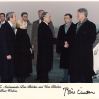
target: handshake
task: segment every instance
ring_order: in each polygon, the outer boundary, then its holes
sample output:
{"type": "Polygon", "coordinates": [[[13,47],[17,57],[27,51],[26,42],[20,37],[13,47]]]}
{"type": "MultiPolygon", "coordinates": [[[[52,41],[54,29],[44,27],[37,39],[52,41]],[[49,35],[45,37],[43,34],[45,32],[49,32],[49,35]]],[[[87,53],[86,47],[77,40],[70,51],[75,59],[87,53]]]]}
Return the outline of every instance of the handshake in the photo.
{"type": "Polygon", "coordinates": [[[67,41],[65,41],[64,47],[67,48],[69,47],[69,45],[67,41]]]}

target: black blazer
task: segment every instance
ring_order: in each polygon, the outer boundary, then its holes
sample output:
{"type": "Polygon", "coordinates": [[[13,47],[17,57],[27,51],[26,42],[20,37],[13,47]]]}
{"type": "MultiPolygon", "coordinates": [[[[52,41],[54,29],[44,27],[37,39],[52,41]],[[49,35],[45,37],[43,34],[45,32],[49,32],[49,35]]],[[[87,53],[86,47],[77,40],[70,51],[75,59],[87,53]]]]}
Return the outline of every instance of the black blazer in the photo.
{"type": "Polygon", "coordinates": [[[67,48],[62,47],[58,46],[56,46],[56,51],[59,55],[60,53],[60,63],[59,67],[62,68],[68,69],[69,63],[70,63],[70,59],[71,49],[73,41],[72,42],[73,38],[73,37],[75,33],[75,29],[76,25],[73,23],[71,23],[71,25],[68,30],[66,34],[65,31],[65,24],[64,24],[59,27],[58,36],[57,34],[57,39],[63,41],[67,41],[69,45],[69,47],[67,48]]]}
{"type": "MultiPolygon", "coordinates": [[[[66,34],[65,31],[65,24],[64,24],[59,27],[58,36],[57,34],[57,39],[63,41],[67,41],[69,45],[69,48],[67,49],[70,49],[72,42],[75,31],[75,28],[77,26],[73,23],[71,23],[71,25],[68,30],[66,34]]],[[[56,52],[59,54],[63,52],[64,50],[66,53],[67,48],[61,47],[62,46],[57,46],[56,48],[56,52]]]]}
{"type": "Polygon", "coordinates": [[[14,75],[14,48],[15,42],[14,44],[15,40],[15,36],[14,31],[13,31],[11,26],[10,25],[6,20],[5,23],[2,25],[0,33],[0,58],[1,64],[0,62],[1,66],[1,69],[0,70],[2,74],[6,77],[7,80],[8,78],[9,75],[12,76],[14,75]],[[7,56],[6,58],[7,55],[11,55],[12,59],[11,57],[11,60],[7,60],[7,56]]]}
{"type": "Polygon", "coordinates": [[[6,56],[8,55],[12,55],[14,50],[14,49],[15,35],[13,30],[12,29],[12,28],[8,22],[6,20],[5,22],[2,26],[0,36],[1,45],[2,53],[3,54],[6,56]]]}
{"type": "Polygon", "coordinates": [[[53,60],[53,44],[56,44],[60,46],[64,46],[64,42],[62,41],[60,41],[55,38],[53,38],[53,35],[51,30],[47,24],[43,22],[42,21],[38,28],[38,50],[37,65],[37,70],[42,71],[50,71],[53,63],[52,64],[53,60]]]}
{"type": "Polygon", "coordinates": [[[93,43],[95,42],[96,38],[96,25],[92,22],[88,20],[85,22],[84,22],[75,35],[73,41],[72,54],[71,59],[70,70],[70,74],[75,75],[84,76],[88,75],[87,76],[89,75],[90,76],[94,75],[93,68],[93,43]]]}

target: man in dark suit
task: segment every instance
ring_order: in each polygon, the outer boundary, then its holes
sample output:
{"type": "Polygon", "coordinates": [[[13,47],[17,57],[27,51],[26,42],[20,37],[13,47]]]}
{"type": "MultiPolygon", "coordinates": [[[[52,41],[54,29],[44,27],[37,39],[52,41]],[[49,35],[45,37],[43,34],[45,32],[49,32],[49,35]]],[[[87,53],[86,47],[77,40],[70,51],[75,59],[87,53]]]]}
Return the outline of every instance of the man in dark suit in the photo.
{"type": "Polygon", "coordinates": [[[48,23],[51,21],[51,17],[49,13],[48,12],[44,12],[41,17],[42,17],[43,23],[42,21],[38,28],[38,49],[37,64],[37,70],[41,71],[40,72],[40,82],[43,83],[47,83],[48,81],[48,73],[51,69],[53,64],[53,44],[56,44],[63,47],[63,46],[67,48],[68,47],[67,42],[56,40],[58,39],[53,38],[53,35],[51,30],[49,26],[48,27],[48,23]]]}
{"type": "Polygon", "coordinates": [[[5,13],[0,13],[0,27],[1,29],[1,25],[5,23],[5,13]]]}
{"type": "Polygon", "coordinates": [[[92,83],[92,76],[95,74],[93,70],[93,44],[96,38],[96,28],[95,24],[87,19],[88,12],[87,9],[83,8],[81,8],[77,10],[77,18],[79,22],[77,23],[76,30],[73,40],[73,44],[72,48],[71,59],[69,71],[70,75],[70,82],[75,83],[77,82],[92,83]]]}
{"type": "MultiPolygon", "coordinates": [[[[1,31],[1,27],[5,22],[5,14],[4,13],[0,13],[0,33],[1,31]]],[[[1,63],[2,61],[0,59],[0,71],[1,69],[1,63]]],[[[1,49],[0,52],[1,54],[1,49]]],[[[0,57],[1,59],[1,55],[0,57]]]]}
{"type": "Polygon", "coordinates": [[[1,66],[1,82],[4,83],[11,83],[13,81],[14,69],[14,47],[15,35],[13,29],[13,24],[14,24],[16,20],[16,16],[14,12],[8,12],[6,15],[6,20],[8,21],[4,21],[6,22],[2,25],[1,29],[0,38],[0,51],[1,49],[0,53],[1,51],[0,56],[1,56],[0,60],[2,61],[1,66]]]}
{"type": "MultiPolygon", "coordinates": [[[[45,10],[40,10],[39,9],[38,14],[39,19],[33,22],[32,26],[32,30],[31,41],[32,47],[34,51],[34,54],[33,65],[37,65],[37,60],[38,46],[38,27],[42,20],[41,21],[41,16],[44,11],[45,10]]],[[[51,20],[48,24],[50,28],[52,31],[53,37],[55,34],[54,29],[52,21],[51,20]]],[[[35,80],[39,80],[40,78],[40,73],[37,69],[37,76],[35,80]]]]}
{"type": "Polygon", "coordinates": [[[72,15],[68,13],[64,15],[64,18],[65,24],[61,25],[59,29],[57,39],[63,41],[67,41],[67,42],[69,46],[67,49],[63,47],[57,46],[56,47],[56,51],[59,55],[60,53],[60,68],[63,68],[64,70],[64,75],[62,81],[61,79],[61,83],[68,83],[68,68],[70,61],[71,48],[72,44],[73,33],[75,32],[75,25],[72,21],[72,15]]]}

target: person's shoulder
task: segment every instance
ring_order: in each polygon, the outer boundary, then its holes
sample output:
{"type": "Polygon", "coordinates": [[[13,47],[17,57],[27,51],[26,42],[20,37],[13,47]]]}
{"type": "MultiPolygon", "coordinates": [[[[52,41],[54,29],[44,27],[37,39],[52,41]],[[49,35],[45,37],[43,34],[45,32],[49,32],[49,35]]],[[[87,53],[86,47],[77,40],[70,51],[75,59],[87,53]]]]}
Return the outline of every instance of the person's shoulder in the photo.
{"type": "Polygon", "coordinates": [[[9,24],[5,19],[4,25],[3,23],[2,27],[4,27],[4,28],[9,26],[9,24]]]}
{"type": "Polygon", "coordinates": [[[75,23],[71,22],[71,25],[77,25],[75,23]]]}
{"type": "Polygon", "coordinates": [[[28,20],[27,19],[27,24],[30,25],[32,25],[32,23],[28,20]]]}
{"type": "Polygon", "coordinates": [[[5,20],[4,25],[7,24],[8,26],[8,21],[5,20]]]}
{"type": "Polygon", "coordinates": [[[63,24],[58,27],[64,27],[66,25],[64,24],[63,24]]]}
{"type": "Polygon", "coordinates": [[[77,24],[74,24],[72,21],[71,25],[72,27],[76,27],[77,24]]]}
{"type": "Polygon", "coordinates": [[[39,23],[39,20],[37,20],[32,22],[34,23],[32,24],[39,23]]]}
{"type": "Polygon", "coordinates": [[[53,22],[51,21],[50,20],[49,24],[53,25],[53,22]]]}
{"type": "Polygon", "coordinates": [[[41,29],[47,29],[48,25],[44,22],[42,22],[40,23],[38,28],[41,29]]]}
{"type": "Polygon", "coordinates": [[[87,20],[86,22],[88,22],[86,23],[92,26],[96,26],[95,23],[94,23],[91,21],[87,20]]]}
{"type": "Polygon", "coordinates": [[[88,20],[90,24],[96,25],[95,24],[94,22],[93,24],[93,22],[88,20]]]}

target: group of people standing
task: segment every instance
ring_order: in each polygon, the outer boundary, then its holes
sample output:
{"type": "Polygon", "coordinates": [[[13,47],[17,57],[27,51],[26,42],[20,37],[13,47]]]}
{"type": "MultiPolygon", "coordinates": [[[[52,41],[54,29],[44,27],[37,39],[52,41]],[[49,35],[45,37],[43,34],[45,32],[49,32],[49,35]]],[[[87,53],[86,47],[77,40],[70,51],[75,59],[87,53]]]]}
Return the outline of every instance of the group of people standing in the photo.
{"type": "Polygon", "coordinates": [[[56,49],[56,51],[59,55],[60,53],[60,68],[63,68],[64,70],[64,75],[62,81],[61,79],[61,83],[67,83],[68,81],[68,75],[70,75],[70,82],[73,83],[80,82],[87,83],[91,83],[93,82],[92,77],[93,76],[95,75],[93,68],[93,43],[95,42],[96,38],[96,27],[94,23],[88,20],[87,15],[88,17],[88,13],[87,9],[83,8],[81,8],[77,10],[77,19],[78,21],[75,25],[72,21],[72,15],[70,14],[65,14],[64,17],[65,24],[64,24],[61,26],[60,26],[57,39],[67,41],[67,43],[69,47],[67,48],[65,48],[57,46],[56,49]]]}
{"type": "Polygon", "coordinates": [[[64,15],[64,20],[65,24],[61,25],[58,32],[57,38],[55,38],[54,26],[51,20],[51,17],[49,13],[44,11],[45,10],[39,10],[38,13],[39,19],[31,24],[28,19],[28,15],[25,11],[21,14],[22,20],[18,20],[17,23],[16,20],[16,16],[14,12],[10,12],[6,14],[6,20],[2,21],[2,16],[3,14],[5,18],[5,14],[3,13],[0,14],[1,21],[0,24],[0,66],[1,82],[4,83],[11,83],[13,80],[13,76],[16,76],[19,83],[23,83],[25,82],[25,78],[29,76],[32,71],[32,59],[31,54],[33,49],[34,53],[33,65],[36,65],[37,75],[36,80],[40,80],[40,83],[48,83],[49,79],[48,74],[51,69],[53,66],[53,44],[56,44],[56,51],[60,56],[60,68],[64,68],[64,76],[61,82],[62,83],[68,83],[68,75],[70,75],[70,82],[73,83],[81,82],[86,83],[92,83],[92,76],[96,74],[94,73],[93,68],[93,44],[96,38],[96,28],[95,24],[91,22],[87,19],[88,13],[87,9],[83,8],[81,8],[77,10],[77,18],[79,22],[75,24],[72,21],[72,14],[68,13],[64,15]],[[13,24],[16,22],[16,27],[17,31],[13,31],[13,24]]]}
{"type": "Polygon", "coordinates": [[[1,82],[4,83],[11,83],[13,82],[13,78],[14,76],[16,77],[18,82],[20,83],[24,83],[25,82],[25,78],[31,75],[29,74],[32,73],[32,59],[31,55],[32,47],[30,42],[30,38],[28,34],[29,30],[31,31],[30,29],[31,23],[27,20],[28,14],[25,12],[24,12],[21,14],[22,20],[19,20],[16,22],[16,14],[13,12],[8,12],[6,15],[3,13],[0,14],[1,19],[0,26],[1,24],[0,33],[0,68],[1,82]],[[17,29],[15,33],[15,31],[13,23],[14,24],[16,23],[16,29],[17,29]],[[6,17],[6,21],[5,18],[5,16],[6,17]]]}

